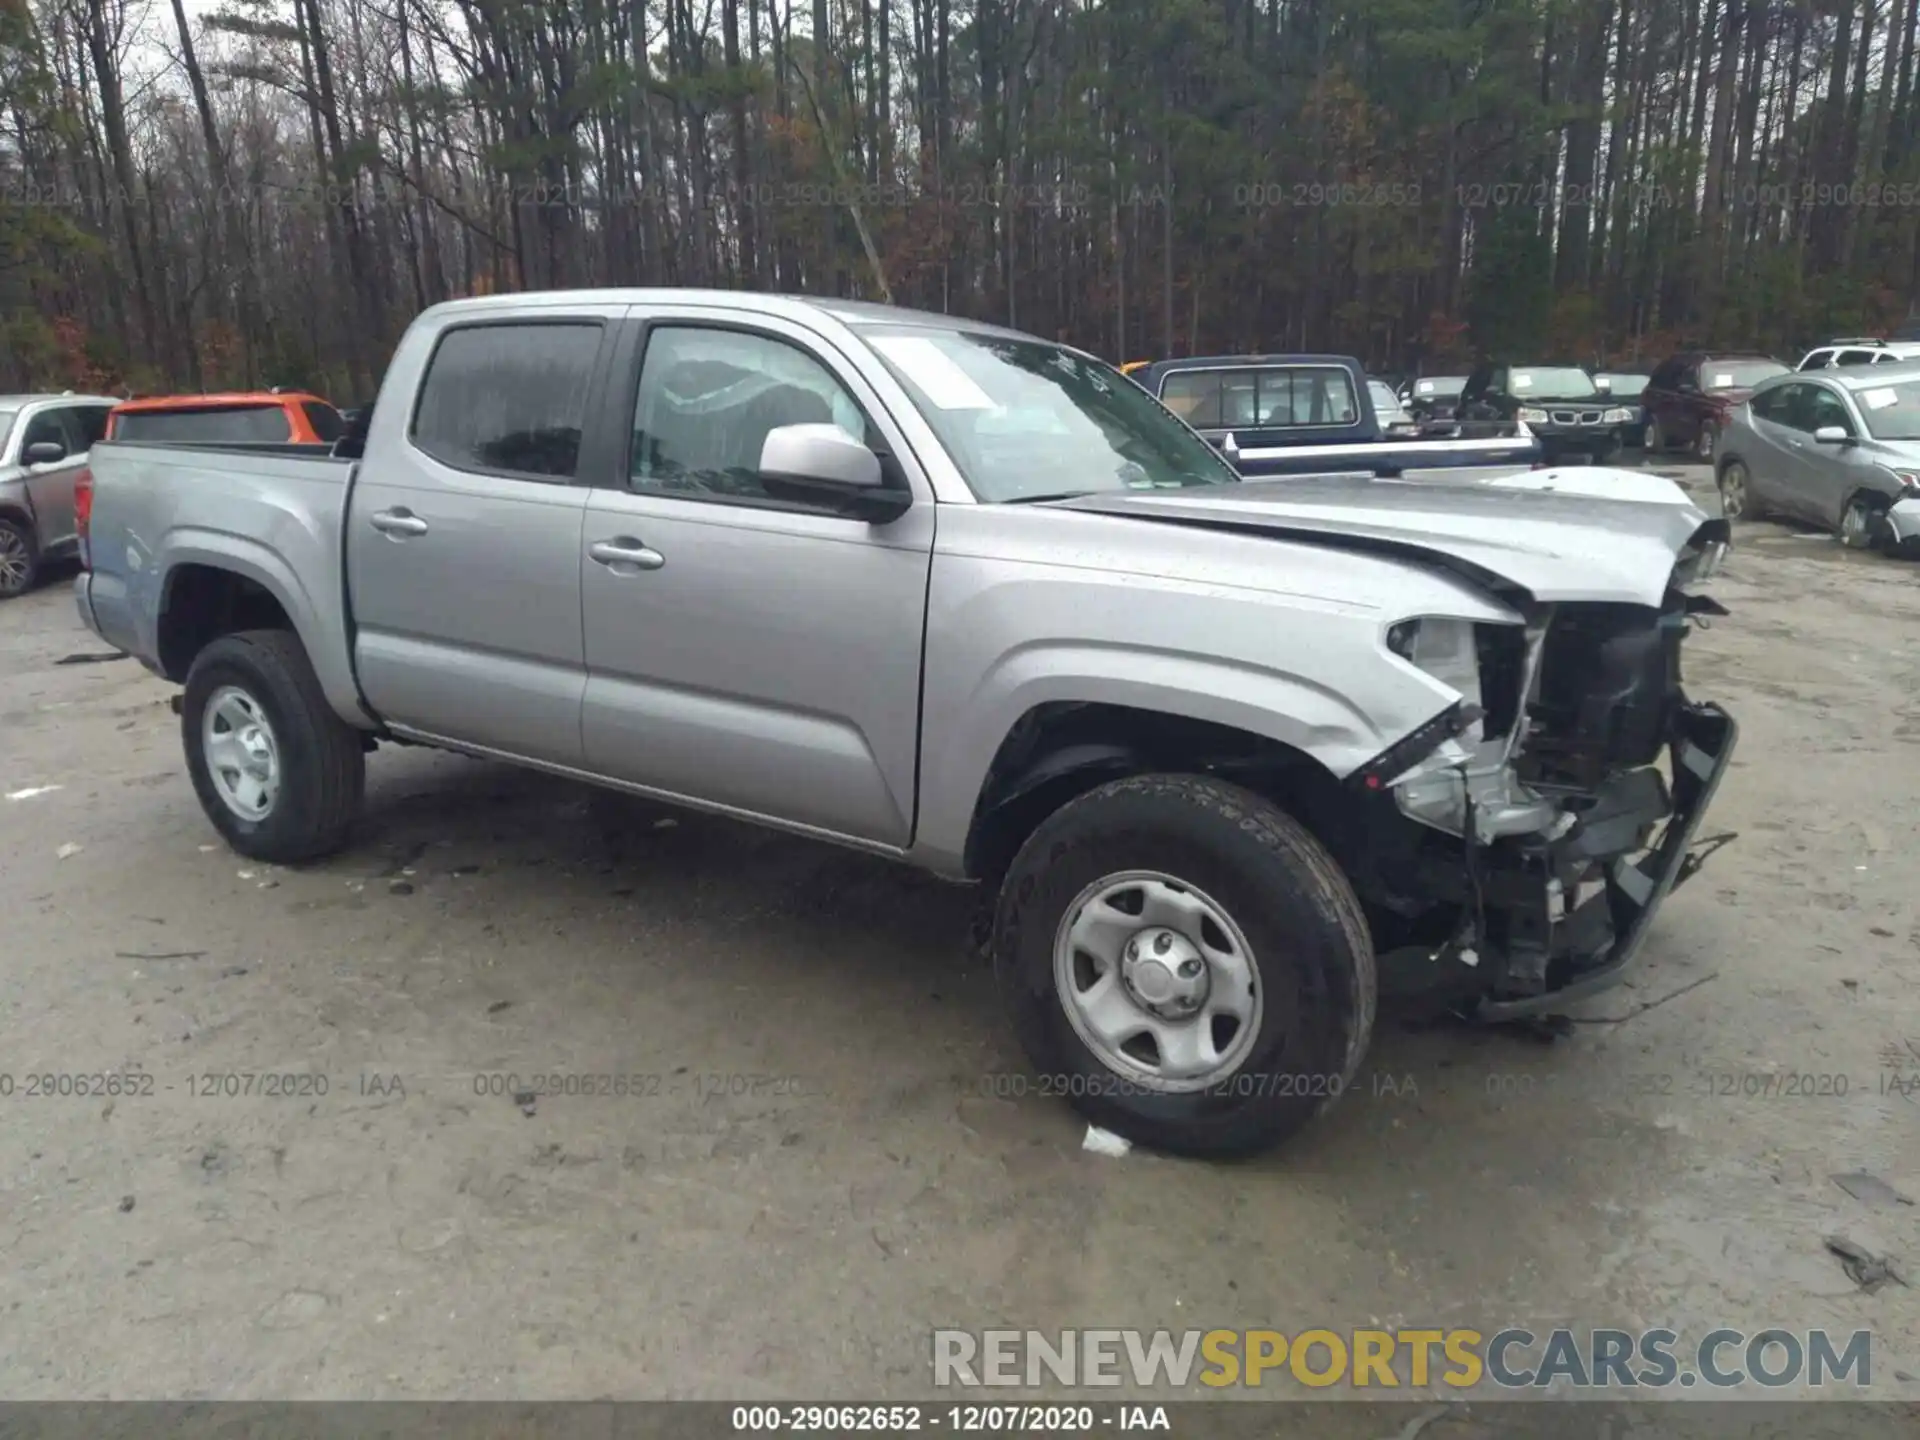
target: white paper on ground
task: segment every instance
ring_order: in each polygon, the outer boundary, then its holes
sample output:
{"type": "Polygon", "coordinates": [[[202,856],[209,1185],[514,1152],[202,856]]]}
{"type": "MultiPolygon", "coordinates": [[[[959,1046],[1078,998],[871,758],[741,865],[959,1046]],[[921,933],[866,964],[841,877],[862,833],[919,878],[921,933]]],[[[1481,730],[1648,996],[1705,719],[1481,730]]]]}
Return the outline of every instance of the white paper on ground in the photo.
{"type": "Polygon", "coordinates": [[[936,407],[947,410],[992,409],[995,403],[963,369],[926,337],[878,337],[870,343],[887,358],[894,362],[925,394],[936,407]]]}
{"type": "Polygon", "coordinates": [[[46,785],[29,787],[8,793],[5,798],[10,801],[18,801],[32,798],[64,788],[59,784],[46,785]]]}
{"type": "Polygon", "coordinates": [[[1090,1125],[1083,1140],[1083,1149],[1095,1153],[1117,1158],[1128,1154],[1132,1144],[1124,1138],[1101,1128],[1090,1125]]]}

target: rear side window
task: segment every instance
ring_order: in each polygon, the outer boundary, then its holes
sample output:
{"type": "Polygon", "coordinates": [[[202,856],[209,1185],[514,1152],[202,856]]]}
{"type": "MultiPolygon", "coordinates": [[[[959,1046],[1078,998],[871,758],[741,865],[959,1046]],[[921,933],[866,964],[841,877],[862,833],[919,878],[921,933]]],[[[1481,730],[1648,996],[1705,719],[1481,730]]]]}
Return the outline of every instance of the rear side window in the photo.
{"type": "Polygon", "coordinates": [[[345,427],[342,415],[331,406],[320,402],[301,402],[301,408],[310,427],[319,441],[330,444],[341,436],[345,427]]]}
{"type": "Polygon", "coordinates": [[[122,412],[114,422],[115,440],[171,442],[285,442],[291,438],[291,424],[284,407],[276,404],[252,406],[194,407],[122,412]]]}
{"type": "Polygon", "coordinates": [[[1165,377],[1161,394],[1161,402],[1195,428],[1269,428],[1356,424],[1358,417],[1357,400],[1349,374],[1342,368],[1327,366],[1290,366],[1209,371],[1178,371],[1165,377]]]}
{"type": "Polygon", "coordinates": [[[1840,352],[1836,362],[1841,366],[1855,366],[1871,364],[1881,358],[1880,352],[1862,349],[1851,349],[1840,352]]]}
{"type": "Polygon", "coordinates": [[[440,462],[460,469],[544,478],[571,478],[576,474],[587,396],[601,340],[601,326],[594,322],[542,321],[458,327],[444,333],[429,363],[414,418],[412,437],[416,446],[440,462]]]}
{"type": "Polygon", "coordinates": [[[66,411],[69,425],[77,434],[81,450],[88,450],[103,439],[107,420],[111,407],[96,405],[72,407],[66,411]]]}

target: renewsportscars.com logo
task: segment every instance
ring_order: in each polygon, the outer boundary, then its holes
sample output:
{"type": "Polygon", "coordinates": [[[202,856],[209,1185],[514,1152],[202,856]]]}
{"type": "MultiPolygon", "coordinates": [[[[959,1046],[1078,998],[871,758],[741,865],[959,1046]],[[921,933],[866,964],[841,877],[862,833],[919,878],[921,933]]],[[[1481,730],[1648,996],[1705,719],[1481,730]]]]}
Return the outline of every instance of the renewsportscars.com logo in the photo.
{"type": "Polygon", "coordinates": [[[1842,1335],[1821,1329],[1714,1330],[1689,1343],[1672,1329],[1501,1330],[1488,1335],[1472,1329],[1313,1329],[1289,1333],[1269,1329],[1188,1331],[1104,1329],[1042,1331],[941,1329],[933,1332],[934,1385],[941,1387],[1015,1387],[1256,1388],[1293,1382],[1318,1390],[1336,1386],[1372,1390],[1438,1385],[1466,1390],[1486,1383],[1507,1390],[1733,1388],[1843,1385],[1862,1390],[1872,1385],[1872,1334],[1864,1329],[1842,1335]]]}

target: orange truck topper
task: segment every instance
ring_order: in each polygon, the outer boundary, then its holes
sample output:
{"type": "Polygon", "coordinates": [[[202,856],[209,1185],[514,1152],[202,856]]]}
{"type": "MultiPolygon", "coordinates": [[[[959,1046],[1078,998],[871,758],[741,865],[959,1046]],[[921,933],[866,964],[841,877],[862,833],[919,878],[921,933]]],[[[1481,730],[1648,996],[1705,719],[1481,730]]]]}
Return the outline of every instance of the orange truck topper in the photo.
{"type": "Polygon", "coordinates": [[[110,412],[106,437],[110,440],[289,442],[331,445],[346,429],[338,410],[322,397],[296,390],[145,397],[126,401],[110,412]]]}

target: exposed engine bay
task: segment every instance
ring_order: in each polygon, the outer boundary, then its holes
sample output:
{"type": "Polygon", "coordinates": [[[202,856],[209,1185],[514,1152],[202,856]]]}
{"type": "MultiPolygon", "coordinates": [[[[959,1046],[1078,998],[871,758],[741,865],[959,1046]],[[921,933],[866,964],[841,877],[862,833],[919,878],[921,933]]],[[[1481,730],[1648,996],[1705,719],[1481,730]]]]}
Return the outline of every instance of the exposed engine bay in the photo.
{"type": "Polygon", "coordinates": [[[1693,625],[1726,610],[1694,589],[1716,570],[1726,544],[1711,523],[1678,563],[1661,606],[1590,602],[1517,606],[1523,626],[1441,619],[1404,622],[1388,633],[1389,648],[1460,693],[1460,703],[1354,777],[1350,787],[1367,811],[1366,859],[1355,882],[1375,921],[1384,991],[1456,993],[1491,1020],[1538,1014],[1609,985],[1632,960],[1652,912],[1698,865],[1693,832],[1732,753],[1737,727],[1717,706],[1689,703],[1681,683],[1681,644],[1693,625]]]}

